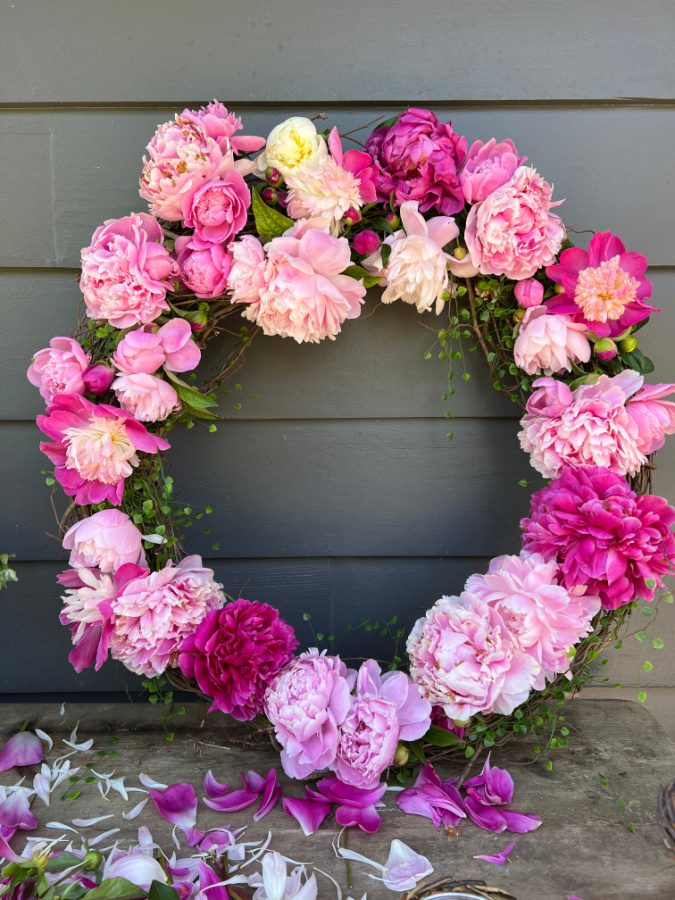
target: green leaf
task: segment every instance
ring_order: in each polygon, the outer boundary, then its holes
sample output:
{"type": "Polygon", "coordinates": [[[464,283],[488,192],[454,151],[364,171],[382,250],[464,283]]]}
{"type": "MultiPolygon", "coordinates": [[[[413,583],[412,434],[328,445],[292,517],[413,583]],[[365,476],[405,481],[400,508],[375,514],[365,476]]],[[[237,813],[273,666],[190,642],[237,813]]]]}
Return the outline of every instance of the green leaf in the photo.
{"type": "Polygon", "coordinates": [[[652,645],[653,649],[663,649],[665,645],[663,639],[659,637],[652,639],[652,645]]]}
{"type": "MultiPolygon", "coordinates": [[[[57,856],[51,857],[46,864],[45,871],[50,872],[58,872],[79,864],[83,861],[72,853],[64,852],[57,856]]],[[[93,778],[91,779],[94,781],[97,779],[93,778]]]]}
{"type": "Polygon", "coordinates": [[[424,736],[423,740],[437,747],[446,747],[459,744],[461,741],[456,735],[449,731],[432,725],[424,736]]]}
{"type": "Polygon", "coordinates": [[[252,207],[257,231],[263,244],[281,235],[293,225],[293,220],[267,205],[262,199],[257,190],[252,190],[252,207]]]}
{"type": "Polygon", "coordinates": [[[632,369],[636,370],[639,374],[646,375],[652,373],[654,370],[654,364],[651,359],[646,356],[640,349],[636,348],[636,349],[623,355],[623,357],[632,369]]]}
{"type": "Polygon", "coordinates": [[[139,900],[146,897],[146,892],[126,879],[121,877],[116,877],[102,881],[100,885],[85,894],[86,900],[139,900]]]}
{"type": "Polygon", "coordinates": [[[641,690],[637,692],[637,698],[640,703],[645,703],[647,699],[647,692],[643,690],[641,690]]]}
{"type": "Polygon", "coordinates": [[[645,660],[642,665],[643,670],[646,672],[650,672],[653,670],[654,666],[652,662],[648,660],[645,660]]]}
{"type": "Polygon", "coordinates": [[[367,289],[377,285],[380,281],[380,276],[374,275],[369,272],[359,265],[353,264],[348,267],[342,274],[346,275],[362,282],[367,289]]]}
{"type": "Polygon", "coordinates": [[[147,896],[149,900],[179,900],[179,893],[171,886],[154,880],[151,885],[147,896]]]}

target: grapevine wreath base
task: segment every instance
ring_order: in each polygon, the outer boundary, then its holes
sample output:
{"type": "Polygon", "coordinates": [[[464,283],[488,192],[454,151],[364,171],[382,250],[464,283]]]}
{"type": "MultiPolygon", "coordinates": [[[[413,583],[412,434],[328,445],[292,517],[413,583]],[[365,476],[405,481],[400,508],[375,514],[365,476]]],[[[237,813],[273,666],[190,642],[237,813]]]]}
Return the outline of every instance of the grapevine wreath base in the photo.
{"type": "Polygon", "coordinates": [[[675,557],[674,508],[650,492],[653,455],[675,429],[674,385],[644,382],[654,367],[638,346],[637,333],[658,310],[652,305],[646,258],[608,231],[593,235],[587,250],[571,246],[550,186],[508,140],[468,141],[428,110],[412,109],[379,124],[362,143],[362,129],[343,136],[298,116],[281,123],[265,139],[241,134],[242,122],[215,101],[158,126],[143,161],[139,191],[151,210],[104,222],[82,253],[83,318],[72,337],[57,337],[35,355],[28,374],[48,406],[37,422],[48,438],[40,447],[55,467],[46,482],[60,485],[72,501],[60,523],[71,566],[59,579],[65,589],[61,620],[73,634],[71,661],[78,671],[113,657],[141,676],[153,702],[172,703],[174,688],[198,693],[239,723],[231,738],[254,744],[264,733],[278,749],[287,775],[304,780],[332,770],[333,789],[368,793],[380,788],[390,769],[405,784],[423,764],[457,756],[469,761],[516,736],[534,736],[535,752],[546,756],[569,740],[560,707],[590,676],[593,662],[609,644],[620,645],[620,630],[638,603],[651,616],[675,557]],[[183,554],[182,530],[209,513],[177,501],[163,462],[174,426],[216,428],[218,393],[229,392],[253,340],[272,335],[302,343],[336,339],[347,320],[359,318],[368,288],[380,289],[380,303],[404,302],[439,320],[429,352],[449,364],[444,400],[451,401],[456,380],[469,380],[463,356],[477,349],[485,358],[492,384],[523,409],[519,441],[547,485],[533,495],[530,514],[522,523],[522,553],[494,559],[487,572],[472,575],[460,594],[439,599],[407,636],[405,659],[397,646],[407,635],[396,620],[366,626],[395,638],[392,660],[360,660],[353,670],[326,646],[296,655],[299,641],[277,610],[262,602],[227,597],[200,557],[183,554]],[[196,372],[204,347],[225,335],[236,342],[219,369],[201,383],[196,372]]]}

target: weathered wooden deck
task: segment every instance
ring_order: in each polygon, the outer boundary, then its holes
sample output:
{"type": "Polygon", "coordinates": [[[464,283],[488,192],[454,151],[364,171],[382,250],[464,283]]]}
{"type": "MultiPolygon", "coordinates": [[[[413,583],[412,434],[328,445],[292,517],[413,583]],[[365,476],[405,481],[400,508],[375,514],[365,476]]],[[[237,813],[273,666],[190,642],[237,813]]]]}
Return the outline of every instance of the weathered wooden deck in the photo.
{"type": "MultiPolygon", "coordinates": [[[[527,753],[516,743],[492,759],[510,769],[516,781],[514,808],[539,814],[544,820],[538,832],[522,835],[493,835],[465,822],[456,838],[434,829],[428,820],[399,813],[392,793],[386,794],[382,830],[374,837],[352,830],[348,846],[383,863],[392,837],[399,837],[430,858],[437,877],[447,875],[459,879],[480,879],[509,890],[520,900],[563,900],[571,893],[588,900],[654,898],[675,899],[675,858],[666,850],[655,819],[657,791],[675,776],[675,746],[643,707],[623,701],[580,700],[568,705],[567,722],[575,738],[571,750],[558,752],[553,773],[546,772],[543,764],[523,765],[527,753]],[[508,866],[501,869],[473,859],[474,854],[495,853],[512,840],[517,844],[508,866]],[[601,786],[601,774],[608,780],[609,791],[601,786]],[[633,822],[638,832],[631,834],[626,823],[633,822]]],[[[201,783],[208,768],[223,782],[237,782],[240,770],[251,768],[264,772],[278,761],[274,753],[263,745],[258,752],[228,747],[220,718],[203,716],[203,707],[193,705],[176,725],[174,743],[165,742],[161,724],[162,710],[149,705],[67,704],[64,717],[56,706],[13,704],[0,706],[0,737],[14,733],[26,719],[55,737],[51,758],[61,752],[59,737],[66,737],[78,720],[80,738],[94,737],[95,743],[89,754],[77,756],[77,762],[92,761],[98,770],[126,776],[127,784],[136,785],[139,771],[165,782],[191,781],[202,797],[201,783]]],[[[392,895],[366,876],[366,868],[352,863],[352,887],[347,886],[344,863],[336,859],[330,846],[338,831],[331,822],[310,838],[305,838],[296,823],[278,808],[259,823],[252,823],[253,808],[236,814],[216,813],[201,805],[198,820],[200,827],[248,825],[247,839],[257,839],[273,831],[272,849],[330,872],[351,896],[377,900],[392,895]]],[[[55,795],[49,810],[38,801],[34,809],[41,824],[114,812],[121,842],[134,841],[138,825],[147,825],[159,843],[169,849],[171,826],[160,818],[150,803],[134,822],[124,822],[120,813],[139,801],[136,793],[125,803],[117,793],[104,801],[94,785],[85,785],[78,799],[60,802],[55,795]]],[[[335,890],[319,875],[320,897],[333,898],[335,890]]],[[[0,776],[5,785],[16,779],[14,771],[0,776]]],[[[35,833],[56,835],[43,829],[35,833]]]]}

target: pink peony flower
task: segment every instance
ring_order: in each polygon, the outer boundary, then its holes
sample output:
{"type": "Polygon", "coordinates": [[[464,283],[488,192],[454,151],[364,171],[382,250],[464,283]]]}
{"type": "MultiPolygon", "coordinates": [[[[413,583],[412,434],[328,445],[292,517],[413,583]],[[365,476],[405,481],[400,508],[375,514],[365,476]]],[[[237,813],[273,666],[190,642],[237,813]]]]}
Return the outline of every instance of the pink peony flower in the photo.
{"type": "Polygon", "coordinates": [[[304,778],[316,771],[330,767],[335,759],[338,742],[338,728],[344,720],[350,708],[350,694],[356,675],[345,666],[338,657],[329,656],[313,648],[289,663],[270,684],[265,695],[265,714],[275,728],[276,738],[282,746],[281,761],[286,774],[294,778],[304,778]]]}
{"type": "Polygon", "coordinates": [[[545,303],[552,312],[567,314],[600,337],[615,337],[659,310],[644,301],[652,295],[652,286],[645,274],[648,264],[647,258],[635,252],[626,252],[625,247],[618,237],[608,231],[595,234],[589,244],[588,253],[580,248],[568,248],[561,254],[559,263],[548,266],[546,272],[549,278],[563,287],[565,291],[545,303]]]}
{"type": "Polygon", "coordinates": [[[396,709],[400,740],[409,741],[417,740],[425,735],[431,724],[432,705],[421,696],[418,686],[414,684],[406,673],[399,671],[391,671],[382,675],[380,666],[375,660],[369,659],[362,663],[356,681],[356,696],[373,696],[380,697],[393,704],[396,709]]]}
{"type": "Polygon", "coordinates": [[[122,374],[115,379],[112,386],[118,401],[123,409],[130,413],[140,422],[158,422],[166,420],[172,412],[180,411],[181,405],[177,393],[173,386],[163,379],[150,374],[140,373],[138,374],[122,374]]]}
{"type": "Polygon", "coordinates": [[[200,362],[201,352],[192,338],[192,330],[188,321],[177,317],[168,321],[157,330],[152,326],[142,327],[127,333],[119,343],[113,356],[113,364],[122,374],[153,374],[162,366],[171,371],[182,372],[193,370],[200,362]]]}
{"type": "Polygon", "coordinates": [[[527,279],[522,281],[518,281],[514,287],[514,294],[517,301],[521,307],[526,309],[536,307],[542,303],[544,294],[544,288],[540,281],[533,279],[527,279]]]}
{"type": "Polygon", "coordinates": [[[85,371],[83,378],[87,392],[97,395],[105,393],[109,388],[115,376],[114,370],[107,365],[99,363],[91,366],[85,371]]]}
{"type": "Polygon", "coordinates": [[[407,649],[410,659],[410,676],[427,700],[442,707],[448,718],[464,722],[477,713],[497,713],[508,715],[528,697],[537,674],[537,662],[521,648],[497,609],[489,605],[481,598],[465,590],[459,597],[442,597],[415,625],[408,638],[407,649]]]}
{"type": "Polygon", "coordinates": [[[127,583],[111,602],[112,631],[110,637],[110,654],[133,672],[148,676],[160,675],[176,657],[186,639],[193,635],[207,615],[225,602],[222,586],[215,581],[213,570],[203,567],[201,556],[188,556],[176,565],[169,563],[161,570],[135,578],[127,583]]]}
{"type": "Polygon", "coordinates": [[[108,220],[94,232],[91,244],[81,251],[82,274],[80,284],[89,316],[94,319],[106,320],[116,328],[124,328],[153,321],[168,308],[165,298],[179,272],[177,265],[163,245],[162,226],[151,216],[141,212],[115,220],[108,220]]]}
{"type": "Polygon", "coordinates": [[[522,321],[513,349],[515,364],[529,375],[544,373],[548,375],[564,371],[570,372],[573,364],[589,361],[591,354],[591,346],[585,334],[585,325],[575,324],[569,316],[548,314],[545,308],[540,306],[528,309],[522,321]]]}
{"type": "Polygon", "coordinates": [[[266,140],[262,137],[256,136],[237,135],[236,132],[241,130],[243,126],[240,118],[233,113],[229,112],[223,104],[215,100],[195,111],[185,108],[181,114],[182,118],[200,125],[208,137],[216,141],[224,153],[233,150],[237,154],[256,152],[264,146],[266,140]]]}
{"type": "Polygon", "coordinates": [[[675,393],[675,384],[656,384],[654,385],[645,385],[628,399],[626,408],[629,415],[637,427],[638,437],[638,448],[642,454],[649,455],[662,447],[665,441],[665,436],[675,434],[675,402],[661,399],[675,393]]]}
{"type": "Polygon", "coordinates": [[[225,291],[232,262],[232,258],[223,245],[193,237],[179,237],[175,244],[181,280],[197,297],[209,299],[221,296],[225,291]]]}
{"type": "Polygon", "coordinates": [[[124,564],[131,563],[141,566],[145,566],[145,556],[142,544],[142,534],[126,513],[116,509],[104,509],[77,522],[66,531],[63,540],[63,548],[70,551],[69,564],[74,569],[90,568],[94,567],[105,573],[113,573],[124,564]]]}
{"type": "Polygon", "coordinates": [[[193,633],[187,634],[180,649],[179,666],[187,678],[195,678],[201,691],[213,699],[211,710],[225,711],[240,721],[251,719],[262,712],[266,689],[290,659],[298,644],[293,629],[280,618],[278,610],[264,603],[239,599],[210,613],[193,633]]]}
{"type": "Polygon", "coordinates": [[[86,389],[84,374],[90,366],[90,357],[76,340],[68,337],[55,337],[51,339],[49,347],[37,352],[27,372],[27,377],[30,383],[39,389],[40,394],[49,405],[57,394],[83,394],[86,389]]]}
{"type": "Polygon", "coordinates": [[[299,342],[318,342],[324,338],[334,339],[345,320],[358,317],[366,290],[362,282],[342,273],[351,263],[349,243],[346,238],[335,237],[316,227],[310,221],[297,224],[282,236],[271,240],[264,249],[252,238],[231,245],[234,262],[230,274],[229,285],[233,292],[232,301],[248,304],[242,315],[260,326],[265,334],[292,338],[299,342]]]}
{"type": "Polygon", "coordinates": [[[355,251],[360,255],[369,255],[375,253],[379,248],[381,244],[380,236],[376,232],[371,229],[367,229],[354,235],[352,242],[355,251]]]}
{"type": "Polygon", "coordinates": [[[559,570],[556,562],[535,554],[524,553],[519,556],[502,556],[491,560],[487,574],[470,575],[465,588],[496,609],[522,649],[534,658],[537,664],[534,686],[535,690],[543,690],[546,682],[569,670],[570,662],[569,651],[584,637],[592,632],[592,619],[600,609],[600,598],[585,593],[584,588],[569,590],[558,583],[559,570]]]}
{"type": "Polygon", "coordinates": [[[205,183],[192,194],[186,195],[183,199],[183,219],[186,226],[194,228],[196,237],[214,243],[224,243],[230,241],[246,224],[249,207],[251,203],[251,194],[242,175],[235,171],[223,173],[218,179],[205,183]]]}
{"type": "Polygon", "coordinates": [[[540,268],[552,264],[566,235],[562,220],[550,210],[560,204],[552,201],[552,187],[531,167],[519,166],[509,182],[489,195],[484,201],[472,207],[467,218],[465,238],[473,263],[482,274],[504,275],[516,281],[531,278],[540,268]]]}
{"type": "Polygon", "coordinates": [[[485,200],[487,196],[510,181],[517,168],[524,163],[527,157],[520,157],[510,138],[498,143],[494,137],[486,143],[477,139],[470,147],[463,167],[460,172],[460,181],[466,202],[472,205],[485,200]]]}
{"type": "Polygon", "coordinates": [[[73,496],[78,504],[100,503],[106,500],[115,505],[121,504],[125,480],[139,463],[137,451],[155,453],[169,448],[169,442],[149,433],[139,422],[126,412],[111,406],[102,404],[97,405],[78,395],[58,395],[47,410],[47,414],[36,417],[38,426],[53,441],[40,443],[40,448],[55,466],[55,476],[68,496],[73,496]]]}
{"type": "Polygon", "coordinates": [[[559,478],[533,495],[529,517],[521,521],[524,548],[558,562],[562,575],[562,583],[572,589],[584,585],[588,594],[599,596],[605,609],[615,609],[640,597],[648,601],[652,600],[657,587],[663,587],[663,577],[670,572],[675,561],[675,537],[671,530],[675,517],[675,511],[664,498],[650,495],[636,495],[622,477],[602,468],[578,468],[564,467],[559,478]]]}
{"type": "Polygon", "coordinates": [[[400,214],[404,228],[387,237],[384,243],[392,249],[385,269],[382,264],[381,248],[362,262],[368,271],[382,276],[387,286],[381,298],[383,303],[390,303],[398,299],[415,306],[420,313],[430,311],[434,305],[439,315],[444,306],[443,294],[448,288],[447,264],[450,257],[442,248],[459,234],[459,229],[452,217],[438,216],[427,220],[420,214],[416,200],[402,203],[400,214]]]}
{"type": "Polygon", "coordinates": [[[377,192],[381,200],[388,201],[394,191],[396,205],[400,205],[409,200],[417,200],[422,213],[432,209],[443,215],[451,215],[460,211],[464,205],[464,198],[458,172],[466,157],[467,139],[453,132],[450,123],[440,123],[434,113],[427,109],[410,108],[393,124],[380,127],[371,134],[366,143],[366,151],[371,154],[377,169],[377,192]]]}
{"type": "Polygon", "coordinates": [[[563,383],[550,378],[541,378],[534,382],[535,390],[528,400],[519,435],[521,447],[530,454],[532,466],[546,478],[555,477],[564,465],[579,466],[595,465],[604,467],[622,475],[636,473],[647,459],[642,451],[638,425],[627,409],[626,402],[642,385],[643,378],[631,370],[625,370],[616,376],[601,375],[594,384],[583,384],[574,391],[563,383]]]}

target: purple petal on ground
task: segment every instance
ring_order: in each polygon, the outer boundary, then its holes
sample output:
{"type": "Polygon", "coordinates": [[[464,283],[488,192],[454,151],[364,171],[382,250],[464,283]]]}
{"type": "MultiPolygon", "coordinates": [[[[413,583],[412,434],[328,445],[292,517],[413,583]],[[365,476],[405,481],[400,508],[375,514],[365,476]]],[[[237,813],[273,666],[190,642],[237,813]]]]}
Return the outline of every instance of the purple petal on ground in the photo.
{"type": "Polygon", "coordinates": [[[37,827],[37,821],[30,808],[26,790],[19,788],[0,802],[0,830],[9,841],[16,830],[31,830],[37,827]]]}
{"type": "Polygon", "coordinates": [[[187,783],[176,783],[163,790],[151,789],[149,792],[160,815],[168,821],[184,829],[194,828],[196,824],[197,806],[197,799],[194,787],[187,783]]]}
{"type": "Polygon", "coordinates": [[[16,854],[14,852],[9,845],[8,841],[0,833],[0,859],[3,859],[9,862],[20,862],[21,858],[16,854]]]}
{"type": "MultiPolygon", "coordinates": [[[[276,805],[281,797],[281,787],[278,783],[277,774],[275,769],[271,768],[263,782],[261,791],[262,795],[258,809],[254,815],[254,821],[258,821],[266,816],[276,805]]],[[[255,773],[247,773],[250,775],[255,773]]]]}
{"type": "Polygon", "coordinates": [[[230,786],[226,784],[220,783],[216,780],[211,770],[208,770],[204,779],[204,789],[206,796],[210,799],[222,796],[230,792],[230,786]]]}
{"type": "Polygon", "coordinates": [[[285,813],[297,820],[305,836],[308,836],[316,832],[330,812],[332,807],[331,803],[327,801],[289,797],[285,797],[282,801],[282,806],[285,813]]]}
{"type": "Polygon", "coordinates": [[[209,808],[219,811],[226,812],[234,812],[242,810],[252,805],[258,798],[259,794],[244,789],[240,789],[229,793],[229,794],[211,799],[205,799],[204,802],[209,808]]]}
{"type": "Polygon", "coordinates": [[[500,833],[507,829],[506,820],[503,814],[504,810],[498,810],[483,803],[472,795],[465,798],[464,807],[472,821],[479,827],[494,833],[500,833]]]}
{"type": "Polygon", "coordinates": [[[262,776],[253,770],[249,770],[249,771],[241,773],[241,777],[244,788],[252,792],[261,793],[264,789],[267,778],[262,776]]]}
{"type": "Polygon", "coordinates": [[[510,843],[505,849],[496,854],[475,855],[473,858],[477,860],[485,861],[498,866],[503,866],[508,862],[508,858],[515,847],[515,843],[510,843]]]}
{"type": "Polygon", "coordinates": [[[0,772],[6,771],[16,766],[26,766],[40,764],[44,758],[43,746],[39,737],[31,732],[24,731],[12,736],[0,750],[0,772]]]}
{"type": "Polygon", "coordinates": [[[541,818],[533,814],[529,814],[507,809],[500,809],[499,812],[505,820],[507,830],[514,833],[526,833],[537,829],[542,823],[541,818]]]}
{"type": "Polygon", "coordinates": [[[349,827],[356,826],[366,833],[374,833],[379,830],[381,823],[381,819],[375,807],[376,806],[358,807],[343,805],[337,808],[335,815],[336,821],[344,827],[349,827]]]}

